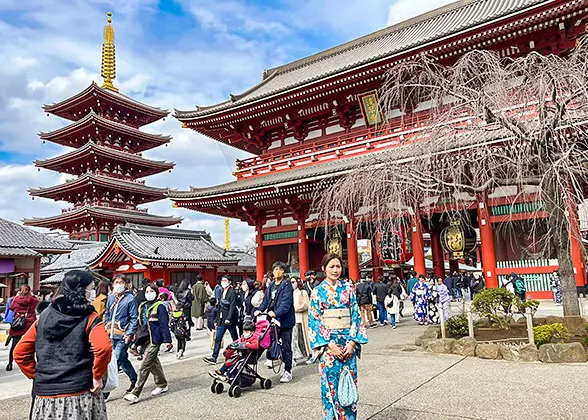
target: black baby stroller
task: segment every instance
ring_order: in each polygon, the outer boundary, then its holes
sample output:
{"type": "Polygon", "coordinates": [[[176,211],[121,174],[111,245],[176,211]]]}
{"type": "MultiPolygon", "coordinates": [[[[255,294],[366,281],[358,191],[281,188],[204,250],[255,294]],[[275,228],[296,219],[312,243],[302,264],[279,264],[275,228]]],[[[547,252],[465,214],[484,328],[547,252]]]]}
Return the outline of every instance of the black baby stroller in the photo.
{"type": "Polygon", "coordinates": [[[258,340],[259,345],[257,350],[246,349],[244,343],[234,342],[227,349],[235,351],[236,358],[225,373],[226,380],[215,378],[211,386],[211,392],[221,394],[224,390],[225,382],[229,387],[228,396],[238,398],[241,396],[243,388],[250,387],[258,380],[262,389],[270,389],[272,386],[272,381],[259,375],[257,371],[257,367],[258,361],[270,344],[269,336],[270,324],[267,320],[261,319],[256,322],[256,330],[254,334],[258,340]]]}

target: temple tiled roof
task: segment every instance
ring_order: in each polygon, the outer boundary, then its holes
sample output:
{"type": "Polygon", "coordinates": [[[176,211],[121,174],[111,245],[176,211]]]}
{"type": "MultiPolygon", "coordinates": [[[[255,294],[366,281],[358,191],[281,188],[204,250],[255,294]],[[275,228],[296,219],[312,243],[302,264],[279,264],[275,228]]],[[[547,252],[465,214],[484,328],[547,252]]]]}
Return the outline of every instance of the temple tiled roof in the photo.
{"type": "Polygon", "coordinates": [[[100,185],[113,190],[123,190],[140,193],[150,196],[157,197],[156,199],[163,199],[169,190],[165,188],[155,187],[140,183],[116,178],[103,176],[90,173],[85,174],[72,180],[68,181],[64,183],[49,187],[33,188],[29,189],[30,195],[35,196],[50,197],[81,187],[100,185]]]}
{"type": "MultiPolygon", "coordinates": [[[[42,280],[40,282],[41,285],[58,285],[62,282],[65,275],[69,270],[64,270],[53,274],[53,275],[42,280]]],[[[92,274],[97,281],[104,280],[109,281],[109,279],[87,268],[74,268],[79,270],[88,271],[92,274]]]]}
{"type": "Polygon", "coordinates": [[[168,115],[169,111],[164,109],[147,105],[139,102],[125,95],[99,86],[93,81],[90,86],[84,90],[73,96],[57,103],[46,105],[43,108],[46,112],[61,116],[65,116],[69,108],[90,98],[95,95],[122,106],[130,108],[137,112],[151,116],[150,121],[156,121],[168,115]]]}
{"type": "Polygon", "coordinates": [[[41,274],[46,275],[62,272],[75,269],[88,269],[88,262],[92,260],[103,250],[107,243],[95,242],[91,242],[81,245],[73,245],[77,248],[67,254],[61,255],[52,263],[46,266],[41,269],[41,274]]]}
{"type": "Polygon", "coordinates": [[[215,263],[230,265],[238,264],[239,258],[223,254],[223,250],[218,247],[212,240],[210,234],[204,231],[194,231],[169,228],[156,228],[149,226],[133,224],[128,223],[115,228],[108,246],[91,262],[90,266],[94,265],[108,254],[110,248],[117,242],[129,255],[141,261],[175,262],[196,263],[194,262],[215,263]]]}
{"type": "Polygon", "coordinates": [[[62,155],[43,160],[34,160],[35,166],[46,168],[58,167],[62,163],[80,158],[87,157],[92,154],[98,156],[103,156],[110,158],[114,161],[123,161],[132,163],[138,166],[153,169],[159,169],[164,170],[171,169],[176,165],[172,162],[149,160],[138,155],[115,149],[99,145],[90,140],[85,146],[62,155]]]}
{"type": "Polygon", "coordinates": [[[33,250],[28,248],[18,248],[0,247],[0,257],[38,257],[43,255],[33,250]]]}
{"type": "Polygon", "coordinates": [[[36,231],[16,223],[0,219],[0,256],[39,256],[39,253],[58,252],[66,252],[74,248],[72,245],[64,241],[58,239],[52,238],[45,234],[36,231]]]}
{"type": "MultiPolygon", "coordinates": [[[[82,118],[68,125],[55,130],[51,132],[41,132],[39,135],[42,140],[56,141],[62,137],[87,129],[96,130],[96,126],[100,127],[104,127],[114,132],[121,133],[125,133],[129,135],[146,141],[154,145],[149,148],[171,142],[171,136],[147,133],[131,126],[103,117],[91,111],[82,118]]],[[[149,150],[144,148],[142,150],[149,150]]]]}
{"type": "Polygon", "coordinates": [[[461,0],[414,18],[383,29],[322,52],[264,72],[263,81],[240,95],[232,95],[230,100],[212,106],[200,107],[191,111],[175,111],[176,117],[181,120],[197,118],[235,107],[288,90],[380,60],[412,50],[454,35],[462,31],[474,28],[542,4],[556,2],[553,0],[461,0]]]}
{"type": "Polygon", "coordinates": [[[180,223],[182,218],[170,216],[161,216],[153,215],[137,210],[127,210],[105,207],[100,207],[84,206],[79,208],[62,213],[58,215],[43,218],[37,217],[23,220],[25,224],[34,226],[54,228],[59,224],[74,220],[86,219],[90,217],[106,219],[119,223],[129,222],[140,223],[148,223],[160,226],[167,226],[180,223]]]}

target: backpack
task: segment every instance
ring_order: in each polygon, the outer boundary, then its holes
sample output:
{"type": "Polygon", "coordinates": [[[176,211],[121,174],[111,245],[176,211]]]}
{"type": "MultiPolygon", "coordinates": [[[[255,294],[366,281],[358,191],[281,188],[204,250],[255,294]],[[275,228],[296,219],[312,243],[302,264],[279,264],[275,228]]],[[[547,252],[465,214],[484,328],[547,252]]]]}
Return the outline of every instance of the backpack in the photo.
{"type": "Polygon", "coordinates": [[[526,293],[526,287],[524,282],[523,279],[519,278],[517,278],[514,284],[517,294],[522,294],[526,293]]]}

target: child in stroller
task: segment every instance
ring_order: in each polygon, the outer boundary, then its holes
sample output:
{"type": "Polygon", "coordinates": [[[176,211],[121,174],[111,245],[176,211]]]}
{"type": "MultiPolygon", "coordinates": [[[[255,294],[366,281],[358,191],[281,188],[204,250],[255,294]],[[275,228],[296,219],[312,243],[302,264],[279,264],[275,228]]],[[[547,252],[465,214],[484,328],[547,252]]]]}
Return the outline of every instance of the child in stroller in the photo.
{"type": "Polygon", "coordinates": [[[210,371],[209,375],[214,378],[211,388],[212,393],[221,394],[224,390],[223,382],[229,383],[229,396],[237,398],[241,396],[242,388],[251,386],[259,379],[262,389],[270,389],[272,385],[271,380],[263,378],[257,373],[257,362],[259,358],[270,345],[270,336],[268,332],[270,324],[268,320],[262,319],[255,323],[250,320],[245,321],[243,327],[243,335],[237,340],[229,345],[224,352],[225,362],[219,370],[215,371],[210,371]]]}

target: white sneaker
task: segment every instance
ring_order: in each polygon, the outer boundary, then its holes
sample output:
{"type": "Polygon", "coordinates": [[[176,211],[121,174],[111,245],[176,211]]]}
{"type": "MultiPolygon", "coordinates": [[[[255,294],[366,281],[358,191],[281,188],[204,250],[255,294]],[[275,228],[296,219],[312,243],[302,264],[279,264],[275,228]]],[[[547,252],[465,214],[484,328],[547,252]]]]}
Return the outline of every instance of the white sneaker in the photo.
{"type": "Polygon", "coordinates": [[[294,358],[292,361],[292,367],[296,367],[297,365],[296,361],[294,358]]]}
{"type": "Polygon", "coordinates": [[[284,371],[284,372],[280,380],[280,383],[288,383],[292,381],[292,375],[290,372],[284,371]]]}
{"type": "Polygon", "coordinates": [[[152,396],[156,396],[164,393],[168,391],[168,387],[167,386],[163,388],[159,387],[155,388],[151,393],[152,396]]]}
{"type": "Polygon", "coordinates": [[[132,404],[137,403],[139,399],[140,398],[135,395],[131,393],[127,393],[123,398],[124,400],[129,402],[132,404]]]}

